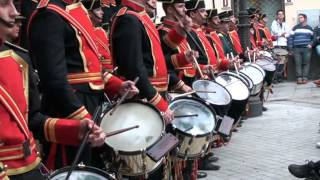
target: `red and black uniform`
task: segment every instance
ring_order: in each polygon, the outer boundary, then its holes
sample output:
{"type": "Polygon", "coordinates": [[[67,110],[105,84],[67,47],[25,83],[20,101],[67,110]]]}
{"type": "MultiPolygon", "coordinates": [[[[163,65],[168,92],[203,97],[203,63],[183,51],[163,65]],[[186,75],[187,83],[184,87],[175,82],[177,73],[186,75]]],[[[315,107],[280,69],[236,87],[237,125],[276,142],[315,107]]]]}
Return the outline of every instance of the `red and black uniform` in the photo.
{"type": "Polygon", "coordinates": [[[241,54],[243,54],[243,50],[242,48],[240,39],[237,31],[235,30],[231,30],[233,31],[229,31],[229,35],[232,43],[236,52],[240,55],[241,54]]]}
{"type": "Polygon", "coordinates": [[[94,30],[94,34],[96,35],[96,42],[98,49],[98,50],[101,55],[99,58],[103,69],[109,72],[113,72],[114,67],[113,66],[110,52],[109,47],[109,40],[107,34],[104,29],[100,27],[96,27],[94,30]]]}
{"type": "Polygon", "coordinates": [[[253,33],[250,32],[250,39],[251,49],[254,49],[262,47],[262,43],[263,44],[261,40],[259,30],[256,23],[252,23],[249,27],[253,29],[253,33]]]}
{"type": "MultiPolygon", "coordinates": [[[[141,98],[146,98],[149,102],[155,106],[161,111],[166,111],[168,107],[168,103],[166,101],[160,94],[165,93],[168,88],[168,70],[167,70],[165,57],[163,53],[160,38],[157,29],[149,17],[144,10],[144,8],[133,1],[126,0],[121,3],[125,6],[119,10],[112,22],[110,40],[113,63],[119,67],[118,73],[126,79],[132,80],[138,77],[140,78],[137,85],[140,91],[141,98]]],[[[171,42],[175,42],[175,40],[171,40],[171,42]]],[[[177,32],[175,35],[179,35],[177,32]]]]}
{"type": "Polygon", "coordinates": [[[268,43],[267,44],[266,48],[267,47],[268,48],[272,48],[273,46],[273,41],[271,33],[269,29],[266,25],[259,23],[257,26],[257,27],[259,34],[260,39],[259,40],[260,44],[258,45],[262,46],[264,45],[263,42],[263,40],[268,43]]]}
{"type": "Polygon", "coordinates": [[[180,88],[185,84],[181,79],[179,76],[180,68],[182,68],[188,65],[190,65],[187,59],[186,55],[186,51],[181,51],[181,50],[180,46],[184,46],[188,44],[187,43],[186,37],[179,34],[174,30],[175,25],[176,27],[177,22],[164,18],[161,25],[158,28],[161,39],[162,48],[166,59],[168,71],[170,75],[170,80],[169,82],[172,88],[172,90],[175,90],[180,88]]]}
{"type": "Polygon", "coordinates": [[[0,168],[5,171],[0,172],[0,179],[5,178],[6,175],[13,178],[30,179],[38,179],[42,177],[38,168],[41,160],[35,142],[35,138],[57,143],[72,145],[77,145],[79,142],[80,121],[68,119],[54,118],[40,114],[40,100],[36,82],[32,67],[27,53],[22,49],[11,44],[7,44],[1,47],[0,52],[0,115],[1,119],[0,128],[0,168]]]}
{"type": "MultiPolygon", "coordinates": [[[[76,119],[82,119],[90,116],[101,102],[105,92],[112,98],[116,95],[123,81],[108,73],[102,73],[102,67],[100,61],[101,55],[96,44],[94,29],[85,9],[81,3],[70,4],[61,0],[44,0],[39,2],[38,9],[33,15],[29,25],[29,32],[31,56],[34,63],[39,72],[40,82],[40,86],[42,94],[42,112],[49,115],[59,117],[64,117],[76,119]]],[[[49,168],[52,169],[69,164],[73,159],[77,148],[64,146],[58,143],[51,143],[44,146],[45,157],[49,168]]],[[[82,159],[85,163],[90,164],[90,154],[88,149],[88,153],[84,152],[82,159]]]]}

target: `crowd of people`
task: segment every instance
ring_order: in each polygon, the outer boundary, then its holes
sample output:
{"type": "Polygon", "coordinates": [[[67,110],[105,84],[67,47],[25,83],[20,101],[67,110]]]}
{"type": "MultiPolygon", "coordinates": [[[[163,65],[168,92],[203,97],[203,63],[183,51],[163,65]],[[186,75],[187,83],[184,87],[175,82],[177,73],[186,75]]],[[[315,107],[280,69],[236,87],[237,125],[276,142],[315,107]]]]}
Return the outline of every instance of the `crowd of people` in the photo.
{"type": "MultiPolygon", "coordinates": [[[[187,180],[207,177],[206,173],[197,170],[219,170],[219,166],[214,163],[219,159],[212,153],[212,149],[229,142],[232,132],[236,132],[248,110],[248,100],[250,95],[259,97],[261,103],[265,102],[264,91],[271,90],[273,81],[281,82],[286,76],[286,65],[290,52],[295,55],[297,83],[302,84],[308,82],[311,48],[315,47],[319,51],[319,27],[315,31],[317,35],[313,35],[311,27],[307,25],[307,17],[303,14],[299,15],[299,24],[291,30],[285,22],[283,10],[277,11],[277,19],[273,21],[270,30],[267,26],[268,18],[261,10],[254,8],[247,8],[250,19],[250,33],[246,38],[250,39],[250,45],[243,47],[238,34],[238,18],[232,10],[220,12],[216,9],[207,9],[203,0],[161,0],[165,15],[157,26],[152,20],[156,12],[156,0],[124,0],[120,2],[92,0],[77,2],[73,0],[23,0],[21,4],[14,4],[14,0],[0,0],[0,115],[2,119],[0,125],[0,179],[46,179],[52,170],[57,170],[70,166],[77,154],[80,143],[89,131],[88,142],[89,146],[85,146],[79,161],[90,167],[107,170],[109,164],[121,163],[117,168],[129,179],[164,179],[170,177],[187,180]],[[208,101],[204,104],[205,98],[198,94],[197,99],[188,98],[195,104],[200,103],[204,108],[210,104],[209,113],[214,113],[214,120],[218,122],[215,128],[211,130],[204,143],[192,146],[197,136],[191,136],[186,149],[180,156],[168,151],[166,156],[152,167],[142,151],[142,163],[134,158],[128,160],[120,151],[110,152],[105,159],[102,154],[110,151],[105,143],[109,138],[103,128],[99,126],[101,120],[96,115],[105,102],[116,103],[113,108],[118,108],[124,97],[129,101],[138,101],[149,106],[162,117],[166,131],[174,134],[173,122],[177,120],[178,115],[185,117],[200,116],[200,114],[186,115],[176,114],[171,105],[174,93],[186,96],[197,93],[195,83],[201,80],[206,84],[213,83],[223,89],[232,101],[224,105],[208,101]],[[264,79],[256,84],[246,72],[239,73],[243,67],[256,63],[260,66],[256,68],[264,79]],[[242,99],[233,98],[230,87],[239,82],[244,83],[249,95],[242,99]],[[231,120],[227,130],[220,130],[220,125],[231,120]],[[199,154],[190,152],[200,147],[199,154]],[[219,81],[227,83],[224,86],[218,83],[219,81]]],[[[207,98],[216,93],[219,97],[218,89],[198,90],[198,93],[207,93],[207,98]]],[[[194,128],[192,127],[184,130],[185,135],[194,128]]],[[[143,121],[149,121],[145,113],[143,121]]],[[[186,107],[191,104],[183,103],[186,107]]],[[[264,111],[268,109],[261,106],[264,111]]],[[[314,82],[320,85],[320,81],[314,82]]]]}

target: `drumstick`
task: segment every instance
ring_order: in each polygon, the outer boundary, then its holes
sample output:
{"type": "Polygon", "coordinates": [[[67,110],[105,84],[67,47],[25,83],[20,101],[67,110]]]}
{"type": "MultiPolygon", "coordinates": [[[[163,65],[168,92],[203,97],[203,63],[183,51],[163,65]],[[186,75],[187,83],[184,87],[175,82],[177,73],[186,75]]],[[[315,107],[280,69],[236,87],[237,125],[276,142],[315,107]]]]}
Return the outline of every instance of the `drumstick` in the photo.
{"type": "Polygon", "coordinates": [[[253,59],[254,64],[256,60],[256,52],[254,50],[253,59]]]}
{"type": "Polygon", "coordinates": [[[216,91],[212,91],[200,90],[196,90],[197,93],[216,93],[216,91]]]}
{"type": "Polygon", "coordinates": [[[186,115],[188,114],[184,115],[174,115],[174,118],[179,118],[192,117],[196,117],[199,115],[197,114],[186,115]]]}
{"type": "Polygon", "coordinates": [[[237,63],[235,61],[234,64],[237,75],[239,75],[238,66],[237,68],[237,63]]]}
{"type": "Polygon", "coordinates": [[[107,133],[106,134],[105,138],[109,137],[122,133],[129,131],[133,129],[139,128],[139,125],[137,125],[127,128],[125,128],[114,131],[107,133]]]}
{"type": "Polygon", "coordinates": [[[185,96],[190,95],[196,93],[196,91],[190,91],[192,92],[188,92],[183,94],[178,95],[175,97],[174,98],[174,99],[185,96]]]}
{"type": "MultiPolygon", "coordinates": [[[[130,89],[128,89],[117,103],[114,108],[110,111],[110,117],[112,115],[119,106],[121,103],[122,105],[122,103],[128,95],[130,91],[130,89]]],[[[134,80],[134,85],[138,82],[139,78],[140,77],[136,77],[134,80]]]]}
{"type": "Polygon", "coordinates": [[[204,76],[200,67],[197,60],[194,56],[192,56],[194,64],[195,64],[196,68],[200,75],[201,79],[204,79],[204,76]]]}
{"type": "Polygon", "coordinates": [[[247,48],[249,61],[251,64],[252,60],[251,62],[250,50],[248,46],[247,48]]]}
{"type": "Polygon", "coordinates": [[[195,67],[189,66],[188,67],[184,67],[174,68],[177,70],[182,70],[193,69],[195,67]]]}

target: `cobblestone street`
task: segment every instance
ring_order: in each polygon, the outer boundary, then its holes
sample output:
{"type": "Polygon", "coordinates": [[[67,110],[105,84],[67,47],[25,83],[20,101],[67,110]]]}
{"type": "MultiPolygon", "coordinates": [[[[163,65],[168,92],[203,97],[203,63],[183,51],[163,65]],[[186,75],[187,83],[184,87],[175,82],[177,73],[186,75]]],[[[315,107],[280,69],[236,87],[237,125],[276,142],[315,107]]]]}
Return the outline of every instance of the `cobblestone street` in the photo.
{"type": "Polygon", "coordinates": [[[219,171],[208,172],[207,180],[266,180],[294,180],[295,178],[291,176],[287,169],[288,165],[292,163],[296,163],[300,164],[305,162],[305,160],[320,160],[320,150],[315,147],[315,143],[320,141],[320,134],[318,133],[320,117],[320,89],[315,86],[311,81],[307,84],[298,86],[294,83],[283,83],[274,85],[274,94],[270,96],[269,100],[266,104],[268,111],[261,116],[256,118],[251,118],[245,121],[239,131],[233,135],[231,141],[228,145],[214,150],[215,154],[221,159],[216,163],[222,167],[219,171]]]}

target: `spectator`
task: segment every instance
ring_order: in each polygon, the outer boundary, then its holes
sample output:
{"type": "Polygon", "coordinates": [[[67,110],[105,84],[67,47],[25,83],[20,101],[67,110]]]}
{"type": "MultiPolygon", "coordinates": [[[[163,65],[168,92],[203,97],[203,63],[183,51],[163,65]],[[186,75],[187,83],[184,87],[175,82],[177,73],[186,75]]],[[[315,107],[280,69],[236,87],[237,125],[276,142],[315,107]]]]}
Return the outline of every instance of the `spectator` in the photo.
{"type": "Polygon", "coordinates": [[[319,25],[314,28],[314,43],[317,55],[320,56],[320,15],[319,18],[319,25]]]}
{"type": "Polygon", "coordinates": [[[277,50],[281,50],[287,52],[287,36],[288,38],[290,32],[290,28],[289,27],[285,21],[284,11],[282,10],[278,10],[276,14],[277,18],[272,22],[271,29],[271,33],[274,38],[273,44],[275,49],[274,51],[277,55],[279,62],[277,65],[277,71],[276,69],[275,79],[279,82],[281,82],[284,77],[285,66],[287,62],[288,56],[283,54],[279,54],[277,50]]]}
{"type": "Polygon", "coordinates": [[[310,67],[311,55],[311,51],[313,43],[313,31],[312,27],[307,24],[307,16],[304,14],[299,14],[298,16],[299,20],[299,24],[293,27],[291,34],[288,39],[288,47],[290,52],[293,52],[295,63],[296,68],[296,72],[297,84],[305,84],[308,82],[308,78],[310,67]]]}

